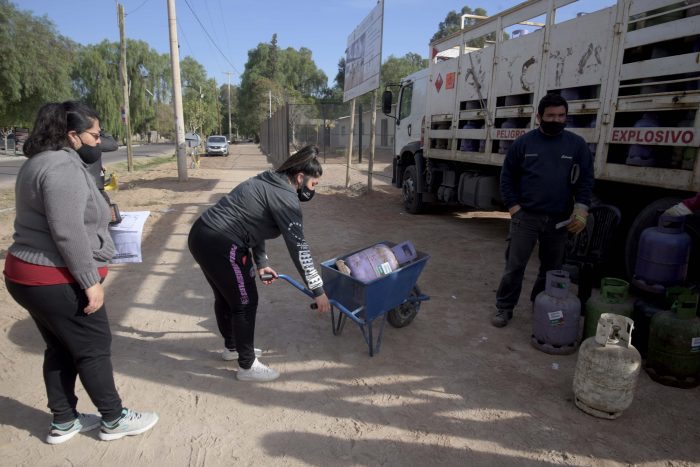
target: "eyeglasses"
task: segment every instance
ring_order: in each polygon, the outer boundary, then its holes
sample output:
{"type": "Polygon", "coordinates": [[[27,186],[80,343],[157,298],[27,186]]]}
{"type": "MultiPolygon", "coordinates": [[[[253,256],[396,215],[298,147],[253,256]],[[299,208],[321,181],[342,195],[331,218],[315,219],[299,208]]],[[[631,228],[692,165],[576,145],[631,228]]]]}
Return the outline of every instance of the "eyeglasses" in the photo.
{"type": "Polygon", "coordinates": [[[82,132],[84,133],[88,133],[89,134],[96,140],[100,139],[100,135],[99,133],[95,133],[87,131],[82,132]]]}

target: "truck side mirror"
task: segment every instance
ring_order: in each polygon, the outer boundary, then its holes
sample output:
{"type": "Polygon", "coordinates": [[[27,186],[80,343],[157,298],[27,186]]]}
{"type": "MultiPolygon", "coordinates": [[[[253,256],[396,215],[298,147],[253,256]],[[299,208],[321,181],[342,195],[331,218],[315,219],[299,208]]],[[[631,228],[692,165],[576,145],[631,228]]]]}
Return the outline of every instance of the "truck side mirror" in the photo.
{"type": "Polygon", "coordinates": [[[392,105],[392,92],[389,90],[385,90],[382,95],[382,112],[387,115],[391,115],[392,105]]]}

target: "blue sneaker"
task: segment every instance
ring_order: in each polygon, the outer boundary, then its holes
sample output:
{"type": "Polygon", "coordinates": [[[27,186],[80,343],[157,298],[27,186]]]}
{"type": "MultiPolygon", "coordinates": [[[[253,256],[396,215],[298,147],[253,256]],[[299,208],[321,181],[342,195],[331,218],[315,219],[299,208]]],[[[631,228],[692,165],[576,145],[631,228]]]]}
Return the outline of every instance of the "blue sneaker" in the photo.
{"type": "Polygon", "coordinates": [[[109,441],[119,439],[123,437],[141,434],[153,427],[157,423],[159,419],[157,414],[153,412],[137,412],[124,408],[121,417],[112,422],[108,422],[102,421],[99,436],[102,441],[109,441]]]}
{"type": "Polygon", "coordinates": [[[46,442],[51,445],[60,444],[69,440],[80,432],[87,432],[96,429],[100,424],[100,416],[93,414],[79,414],[78,418],[74,419],[73,421],[60,424],[53,423],[51,424],[49,434],[47,435],[46,442]]]}

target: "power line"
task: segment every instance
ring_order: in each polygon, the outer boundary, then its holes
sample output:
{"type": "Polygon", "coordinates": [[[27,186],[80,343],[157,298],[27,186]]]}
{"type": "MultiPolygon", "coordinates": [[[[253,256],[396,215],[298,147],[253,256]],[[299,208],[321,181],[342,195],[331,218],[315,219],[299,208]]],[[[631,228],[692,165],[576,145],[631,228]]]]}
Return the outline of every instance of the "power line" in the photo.
{"type": "Polygon", "coordinates": [[[125,14],[125,16],[127,16],[135,12],[145,5],[150,0],[144,0],[140,5],[133,10],[128,13],[125,14]]]}
{"type": "Polygon", "coordinates": [[[185,2],[188,7],[205,34],[212,44],[214,46],[224,59],[232,68],[236,73],[241,73],[237,69],[226,56],[215,42],[199,18],[194,10],[191,6],[188,0],[185,0],[185,2]]]}
{"type": "Polygon", "coordinates": [[[207,30],[213,31],[214,39],[219,43],[220,39],[217,32],[218,28],[214,25],[208,0],[205,0],[204,4],[204,8],[206,9],[207,16],[209,20],[211,27],[211,28],[207,30]]]}
{"type": "Polygon", "coordinates": [[[230,37],[227,25],[226,17],[224,14],[223,9],[221,5],[221,0],[218,0],[218,4],[220,12],[220,18],[223,24],[225,33],[226,43],[226,44],[228,48],[227,50],[231,51],[232,49],[229,37],[230,37]]]}
{"type": "Polygon", "coordinates": [[[192,56],[194,55],[194,52],[188,40],[183,28],[180,23],[178,23],[178,27],[184,39],[188,49],[189,49],[189,55],[192,56]]]}

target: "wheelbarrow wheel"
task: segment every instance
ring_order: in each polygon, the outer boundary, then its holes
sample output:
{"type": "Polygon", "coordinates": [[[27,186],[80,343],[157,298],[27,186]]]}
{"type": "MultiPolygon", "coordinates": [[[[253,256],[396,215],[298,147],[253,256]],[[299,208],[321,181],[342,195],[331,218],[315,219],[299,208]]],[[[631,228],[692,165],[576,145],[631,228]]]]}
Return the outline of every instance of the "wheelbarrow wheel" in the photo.
{"type": "MultiPolygon", "coordinates": [[[[419,311],[421,302],[419,301],[407,301],[399,306],[391,310],[387,314],[387,320],[393,327],[398,328],[405,327],[411,323],[419,311]]],[[[420,289],[415,285],[409,297],[417,297],[421,295],[420,289]]]]}

